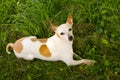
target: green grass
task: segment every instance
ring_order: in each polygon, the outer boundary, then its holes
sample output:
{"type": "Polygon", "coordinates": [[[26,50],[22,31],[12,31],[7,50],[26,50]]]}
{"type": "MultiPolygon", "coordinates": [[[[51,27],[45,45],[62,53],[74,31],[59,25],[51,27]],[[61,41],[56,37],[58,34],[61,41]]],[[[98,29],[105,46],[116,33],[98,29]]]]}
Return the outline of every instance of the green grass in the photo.
{"type": "Polygon", "coordinates": [[[0,71],[0,80],[120,80],[120,48],[119,50],[120,44],[120,0],[62,0],[64,1],[58,0],[1,0],[0,3],[0,71]],[[34,35],[40,38],[45,37],[49,37],[54,34],[52,30],[50,29],[49,20],[51,20],[55,23],[59,25],[62,23],[66,22],[66,20],[68,13],[72,13],[73,15],[74,23],[73,28],[75,37],[73,46],[74,50],[77,54],[83,58],[92,59],[96,60],[98,62],[91,66],[81,65],[69,67],[65,64],[62,62],[54,62],[44,61],[36,59],[32,61],[28,61],[21,59],[16,58],[14,54],[13,53],[9,55],[5,52],[5,48],[7,44],[7,43],[16,41],[18,38],[26,36],[34,35]]]}

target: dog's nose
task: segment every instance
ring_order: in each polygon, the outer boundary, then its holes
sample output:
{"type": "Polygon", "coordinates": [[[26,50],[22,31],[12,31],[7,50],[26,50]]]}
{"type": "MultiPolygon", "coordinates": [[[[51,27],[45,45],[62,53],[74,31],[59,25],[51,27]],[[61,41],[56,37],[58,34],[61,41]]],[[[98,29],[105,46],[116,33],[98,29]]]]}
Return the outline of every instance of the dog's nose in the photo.
{"type": "Polygon", "coordinates": [[[73,36],[69,36],[68,38],[70,42],[71,41],[73,40],[73,36]]]}

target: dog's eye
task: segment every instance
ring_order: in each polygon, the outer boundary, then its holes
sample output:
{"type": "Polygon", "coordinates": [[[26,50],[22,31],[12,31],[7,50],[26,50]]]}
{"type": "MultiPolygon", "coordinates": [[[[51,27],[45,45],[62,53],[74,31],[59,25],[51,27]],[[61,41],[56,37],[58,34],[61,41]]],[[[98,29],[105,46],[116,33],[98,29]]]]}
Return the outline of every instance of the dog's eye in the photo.
{"type": "Polygon", "coordinates": [[[70,27],[69,31],[73,30],[71,29],[70,27]]]}
{"type": "Polygon", "coordinates": [[[66,34],[62,32],[59,34],[63,35],[66,34]]]}

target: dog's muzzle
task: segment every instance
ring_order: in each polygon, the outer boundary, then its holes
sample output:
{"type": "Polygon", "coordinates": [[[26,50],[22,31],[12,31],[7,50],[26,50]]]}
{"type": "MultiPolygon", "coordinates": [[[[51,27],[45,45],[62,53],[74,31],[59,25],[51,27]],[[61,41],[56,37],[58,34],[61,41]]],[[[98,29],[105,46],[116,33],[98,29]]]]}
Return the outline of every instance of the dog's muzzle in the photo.
{"type": "Polygon", "coordinates": [[[70,42],[71,41],[73,40],[73,36],[69,36],[68,38],[70,42]]]}

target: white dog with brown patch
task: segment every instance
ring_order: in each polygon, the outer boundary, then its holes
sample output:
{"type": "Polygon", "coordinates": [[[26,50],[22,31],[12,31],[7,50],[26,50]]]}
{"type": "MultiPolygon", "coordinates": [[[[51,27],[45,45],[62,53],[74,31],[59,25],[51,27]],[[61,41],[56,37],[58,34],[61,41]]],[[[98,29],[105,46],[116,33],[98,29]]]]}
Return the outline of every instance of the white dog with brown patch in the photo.
{"type": "Polygon", "coordinates": [[[18,40],[14,43],[9,43],[6,48],[6,52],[10,54],[9,49],[9,47],[13,48],[15,54],[18,58],[22,58],[26,60],[33,60],[34,58],[50,61],[59,61],[59,60],[64,62],[68,65],[75,65],[84,64],[91,65],[89,64],[96,62],[93,60],[84,59],[78,60],[74,60],[73,58],[73,54],[74,54],[72,46],[73,42],[73,38],[74,38],[72,30],[73,20],[71,15],[69,15],[65,24],[63,24],[57,27],[57,26],[51,23],[52,29],[53,29],[55,33],[56,34],[51,37],[47,39],[48,38],[41,39],[37,39],[35,36],[25,37],[18,40]]]}

